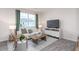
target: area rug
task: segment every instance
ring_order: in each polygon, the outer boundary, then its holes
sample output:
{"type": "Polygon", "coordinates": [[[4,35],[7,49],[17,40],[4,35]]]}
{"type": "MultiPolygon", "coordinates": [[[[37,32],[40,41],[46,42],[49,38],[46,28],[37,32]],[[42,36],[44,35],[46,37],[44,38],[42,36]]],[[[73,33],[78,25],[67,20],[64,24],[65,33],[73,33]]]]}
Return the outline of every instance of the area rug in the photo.
{"type": "Polygon", "coordinates": [[[55,42],[46,47],[41,50],[42,51],[73,51],[75,48],[76,43],[72,41],[64,39],[60,39],[55,42]]]}

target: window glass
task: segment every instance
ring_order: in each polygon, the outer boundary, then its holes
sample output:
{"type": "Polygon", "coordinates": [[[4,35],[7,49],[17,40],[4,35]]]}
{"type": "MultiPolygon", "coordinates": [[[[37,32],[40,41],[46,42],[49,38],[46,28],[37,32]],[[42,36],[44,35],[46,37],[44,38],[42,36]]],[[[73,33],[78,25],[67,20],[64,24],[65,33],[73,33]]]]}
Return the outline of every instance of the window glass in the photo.
{"type": "Polygon", "coordinates": [[[35,25],[36,21],[36,16],[32,14],[24,13],[21,12],[20,15],[20,27],[25,28],[32,28],[36,27],[36,23],[35,25]]]}
{"type": "Polygon", "coordinates": [[[35,26],[36,24],[35,25],[36,21],[35,19],[36,19],[35,15],[29,14],[29,27],[37,27],[35,26]]]}

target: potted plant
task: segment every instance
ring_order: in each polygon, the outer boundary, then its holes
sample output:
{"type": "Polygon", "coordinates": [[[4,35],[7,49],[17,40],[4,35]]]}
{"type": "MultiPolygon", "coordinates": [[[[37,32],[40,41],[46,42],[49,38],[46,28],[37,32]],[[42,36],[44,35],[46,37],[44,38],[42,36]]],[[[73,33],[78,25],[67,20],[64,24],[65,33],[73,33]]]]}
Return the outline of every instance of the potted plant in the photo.
{"type": "Polygon", "coordinates": [[[20,38],[20,42],[21,41],[25,39],[25,36],[21,34],[20,38]]]}
{"type": "Polygon", "coordinates": [[[21,34],[19,38],[18,44],[19,42],[18,46],[22,46],[22,48],[26,49],[26,40],[24,39],[26,39],[25,35],[21,34]]]}

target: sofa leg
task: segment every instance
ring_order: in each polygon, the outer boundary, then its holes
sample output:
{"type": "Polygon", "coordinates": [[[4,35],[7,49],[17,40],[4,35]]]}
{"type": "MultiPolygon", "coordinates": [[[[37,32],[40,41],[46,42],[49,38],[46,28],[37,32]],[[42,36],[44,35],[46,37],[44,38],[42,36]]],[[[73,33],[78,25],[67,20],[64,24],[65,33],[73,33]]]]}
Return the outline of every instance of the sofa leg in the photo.
{"type": "Polygon", "coordinates": [[[46,37],[42,37],[41,39],[46,41],[46,37]]]}
{"type": "Polygon", "coordinates": [[[32,41],[36,44],[38,44],[38,39],[34,40],[32,38],[32,41]]]}

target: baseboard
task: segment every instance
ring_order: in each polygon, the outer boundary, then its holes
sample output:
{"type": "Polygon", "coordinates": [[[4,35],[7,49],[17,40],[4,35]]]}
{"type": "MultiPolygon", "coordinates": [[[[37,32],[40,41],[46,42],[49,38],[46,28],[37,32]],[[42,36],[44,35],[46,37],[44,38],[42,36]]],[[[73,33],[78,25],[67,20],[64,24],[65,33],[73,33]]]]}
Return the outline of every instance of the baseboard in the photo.
{"type": "Polygon", "coordinates": [[[7,45],[7,41],[8,43],[7,39],[6,41],[1,41],[0,43],[0,47],[6,45],[7,45]]]}
{"type": "Polygon", "coordinates": [[[59,39],[59,37],[52,36],[50,35],[46,35],[51,37],[54,38],[59,39]]]}

